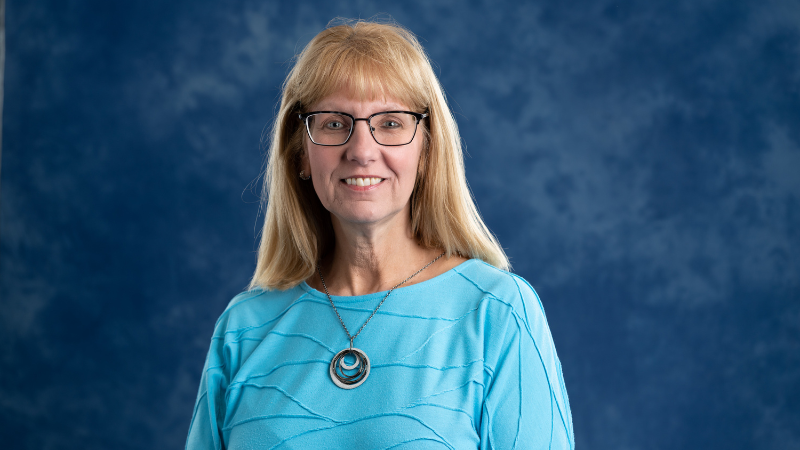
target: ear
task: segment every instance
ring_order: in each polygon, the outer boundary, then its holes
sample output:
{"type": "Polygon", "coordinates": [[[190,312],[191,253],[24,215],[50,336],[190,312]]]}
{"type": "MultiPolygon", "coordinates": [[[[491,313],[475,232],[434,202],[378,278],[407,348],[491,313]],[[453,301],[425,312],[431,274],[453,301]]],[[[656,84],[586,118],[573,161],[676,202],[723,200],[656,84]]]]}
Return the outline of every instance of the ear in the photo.
{"type": "Polygon", "coordinates": [[[310,162],[309,162],[307,150],[304,145],[303,151],[302,152],[300,156],[299,167],[305,174],[310,175],[311,173],[310,162]]]}

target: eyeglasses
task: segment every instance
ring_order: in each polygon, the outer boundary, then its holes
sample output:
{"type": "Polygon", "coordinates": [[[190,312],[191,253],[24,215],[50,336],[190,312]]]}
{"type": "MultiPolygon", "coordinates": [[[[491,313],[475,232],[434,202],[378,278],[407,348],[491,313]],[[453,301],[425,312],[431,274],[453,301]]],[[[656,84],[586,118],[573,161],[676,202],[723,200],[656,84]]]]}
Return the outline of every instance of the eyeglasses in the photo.
{"type": "Polygon", "coordinates": [[[388,111],[375,113],[366,118],[357,118],[347,113],[332,111],[316,111],[297,115],[304,122],[309,137],[314,144],[324,146],[338,146],[346,144],[351,136],[356,121],[366,121],[374,139],[379,145],[388,146],[400,146],[409,144],[414,139],[418,123],[429,115],[425,113],[418,113],[406,111],[388,111]]]}

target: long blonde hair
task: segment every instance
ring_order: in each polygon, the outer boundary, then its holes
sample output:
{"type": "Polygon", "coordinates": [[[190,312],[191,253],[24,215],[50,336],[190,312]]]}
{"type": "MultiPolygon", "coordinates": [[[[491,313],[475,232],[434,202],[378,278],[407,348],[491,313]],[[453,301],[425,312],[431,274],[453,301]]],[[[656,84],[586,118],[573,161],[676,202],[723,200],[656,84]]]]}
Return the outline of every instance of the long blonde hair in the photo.
{"type": "Polygon", "coordinates": [[[417,180],[411,197],[412,233],[419,244],[425,247],[442,249],[448,254],[480,259],[505,271],[510,267],[506,255],[479,215],[466,182],[461,142],[456,123],[448,107],[442,90],[424,50],[412,33],[396,24],[368,22],[359,20],[330,27],[319,33],[302,51],[283,85],[281,105],[271,131],[269,153],[262,198],[267,204],[256,269],[249,287],[288,289],[311,277],[320,258],[333,248],[334,236],[329,212],[322,206],[311,183],[301,183],[298,176],[304,150],[303,141],[305,131],[296,115],[303,106],[311,105],[340,89],[348,89],[353,99],[393,98],[418,111],[428,111],[429,117],[421,123],[425,145],[419,162],[417,180]]]}

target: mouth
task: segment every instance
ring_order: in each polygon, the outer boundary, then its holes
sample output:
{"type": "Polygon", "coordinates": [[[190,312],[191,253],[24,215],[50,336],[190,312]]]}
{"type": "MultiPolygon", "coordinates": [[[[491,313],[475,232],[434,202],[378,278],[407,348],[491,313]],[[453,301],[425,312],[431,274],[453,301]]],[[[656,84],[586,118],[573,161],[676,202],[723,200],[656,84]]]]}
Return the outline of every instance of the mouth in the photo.
{"type": "Polygon", "coordinates": [[[376,185],[383,181],[383,178],[368,177],[364,178],[347,178],[343,180],[346,184],[350,185],[359,186],[369,186],[376,185]]]}

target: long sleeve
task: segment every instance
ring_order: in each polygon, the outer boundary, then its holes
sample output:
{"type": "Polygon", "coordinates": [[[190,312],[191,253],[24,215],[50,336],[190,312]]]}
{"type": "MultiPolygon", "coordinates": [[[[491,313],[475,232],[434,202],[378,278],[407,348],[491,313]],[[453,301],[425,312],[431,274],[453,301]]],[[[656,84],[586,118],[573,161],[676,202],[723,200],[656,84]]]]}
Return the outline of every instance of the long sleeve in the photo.
{"type": "Polygon", "coordinates": [[[208,449],[221,450],[226,448],[222,437],[222,429],[226,414],[225,399],[225,393],[229,382],[229,378],[223,354],[224,336],[220,336],[215,332],[201,378],[200,386],[188,435],[186,446],[186,450],[204,450],[208,449]]]}
{"type": "Polygon", "coordinates": [[[512,300],[499,300],[508,306],[503,321],[498,321],[493,334],[501,344],[489,346],[488,380],[481,418],[481,449],[574,449],[574,442],[570,410],[560,364],[539,298],[525,280],[514,276],[520,296],[512,300]]]}

